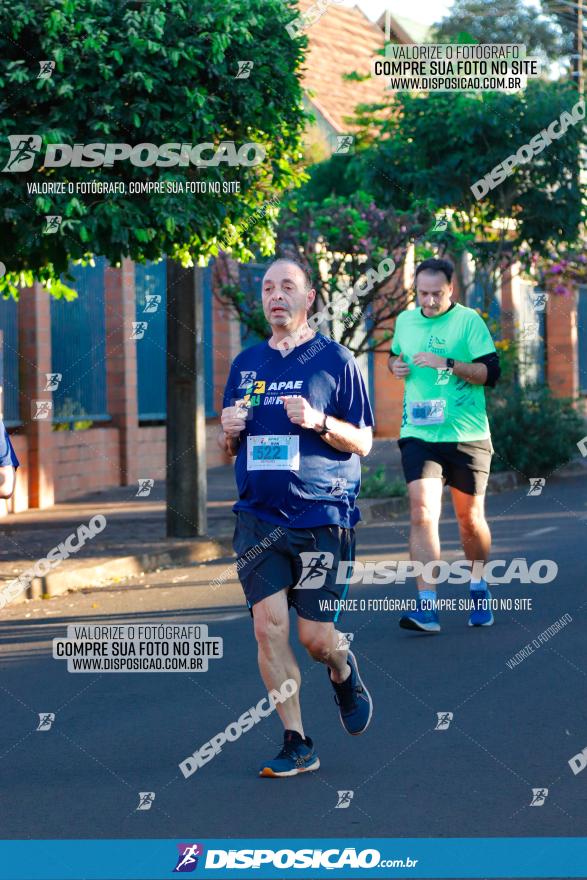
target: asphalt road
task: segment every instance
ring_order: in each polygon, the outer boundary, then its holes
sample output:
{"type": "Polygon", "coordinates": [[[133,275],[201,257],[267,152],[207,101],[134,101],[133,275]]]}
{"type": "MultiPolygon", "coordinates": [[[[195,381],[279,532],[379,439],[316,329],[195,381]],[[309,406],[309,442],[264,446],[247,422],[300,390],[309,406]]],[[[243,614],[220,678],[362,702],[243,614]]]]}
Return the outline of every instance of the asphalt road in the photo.
{"type": "MultiPolygon", "coordinates": [[[[497,612],[494,628],[469,629],[465,610],[442,615],[443,634],[427,638],[398,629],[399,612],[347,612],[339,628],[354,633],[354,651],[375,702],[374,720],[364,736],[351,739],[341,728],[325,670],[296,647],[303,674],[302,701],[307,732],[315,739],[322,766],[319,772],[281,781],[256,778],[256,766],[279,749],[282,734],[276,715],[264,719],[186,780],[178,764],[265,695],[256,667],[256,648],[239,585],[233,581],[213,591],[209,584],[230,562],[163,571],[108,589],[31,602],[4,610],[1,626],[0,767],[3,806],[0,829],[1,838],[73,838],[350,837],[584,836],[587,811],[587,770],[575,775],[567,762],[587,746],[585,611],[587,604],[587,477],[550,481],[540,497],[527,497],[525,488],[488,498],[488,511],[494,538],[494,558],[554,559],[560,570],[554,583],[543,585],[512,584],[494,589],[495,598],[531,598],[531,610],[497,612]],[[224,639],[224,656],[199,673],[73,674],[51,656],[51,638],[65,635],[66,624],[86,622],[116,624],[144,622],[208,623],[210,634],[224,639]],[[511,670],[507,661],[566,613],[573,620],[511,670]],[[51,730],[37,731],[38,713],[56,713],[51,730]],[[543,806],[530,807],[533,787],[549,789],[543,806]],[[354,792],[349,808],[336,810],[338,790],[354,792]],[[138,811],[139,792],[155,792],[151,809],[138,811]],[[438,712],[454,713],[448,730],[435,730],[438,712]]],[[[407,520],[359,528],[359,558],[364,561],[407,557],[407,520]]],[[[353,586],[356,598],[411,598],[414,589],[409,585],[353,586]]],[[[447,558],[456,558],[457,532],[452,510],[447,508],[441,534],[447,558]]],[[[442,598],[467,596],[466,587],[446,586],[442,598]]]]}

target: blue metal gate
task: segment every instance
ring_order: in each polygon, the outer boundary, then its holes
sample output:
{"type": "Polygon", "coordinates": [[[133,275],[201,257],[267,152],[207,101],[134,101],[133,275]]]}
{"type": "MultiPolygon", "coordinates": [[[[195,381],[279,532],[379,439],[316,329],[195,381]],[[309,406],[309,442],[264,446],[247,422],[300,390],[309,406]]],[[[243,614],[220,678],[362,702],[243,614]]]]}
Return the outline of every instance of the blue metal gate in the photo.
{"type": "Polygon", "coordinates": [[[165,421],[166,415],[166,260],[157,263],[135,264],[136,322],[147,322],[147,327],[143,336],[136,341],[138,409],[139,421],[165,421]]]}
{"type": "MultiPolygon", "coordinates": [[[[474,283],[468,293],[467,300],[467,306],[478,309],[484,312],[484,286],[481,272],[477,272],[474,283]]],[[[488,320],[499,322],[501,314],[501,291],[494,291],[488,310],[488,320]]]]}
{"type": "Polygon", "coordinates": [[[3,350],[4,416],[6,426],[15,426],[20,424],[19,413],[19,381],[18,358],[18,305],[14,299],[0,299],[0,329],[3,333],[3,350]]]}
{"type": "MultiPolygon", "coordinates": [[[[241,290],[245,293],[248,302],[259,302],[261,305],[262,293],[262,280],[265,273],[267,264],[250,263],[239,266],[239,285],[241,290]]],[[[258,336],[241,322],[240,326],[241,344],[243,349],[264,341],[264,337],[258,336]]]]}
{"type": "Polygon", "coordinates": [[[53,392],[54,410],[53,421],[58,422],[72,422],[81,420],[104,421],[110,418],[107,412],[104,292],[104,271],[107,260],[95,257],[95,266],[71,266],[70,271],[75,279],[73,283],[65,281],[78,292],[78,299],[71,301],[50,299],[51,320],[52,372],[63,374],[58,386],[53,392]]]}
{"type": "MultiPolygon", "coordinates": [[[[165,259],[159,263],[135,264],[136,321],[148,323],[144,335],[137,340],[137,379],[139,420],[143,422],[152,421],[165,421],[167,409],[166,400],[166,288],[167,268],[165,259]]],[[[215,417],[214,402],[213,363],[214,341],[212,288],[212,263],[202,271],[204,305],[204,330],[203,334],[205,373],[205,397],[206,417],[215,417]]]]}

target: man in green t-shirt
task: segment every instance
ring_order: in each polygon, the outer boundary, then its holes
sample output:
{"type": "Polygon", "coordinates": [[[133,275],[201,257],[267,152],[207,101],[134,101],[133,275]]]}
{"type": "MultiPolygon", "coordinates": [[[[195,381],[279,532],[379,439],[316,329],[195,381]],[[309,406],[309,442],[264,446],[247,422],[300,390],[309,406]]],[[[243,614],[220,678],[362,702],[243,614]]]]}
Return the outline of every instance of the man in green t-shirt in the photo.
{"type": "MultiPolygon", "coordinates": [[[[484,512],[484,501],[493,450],[486,411],[484,385],[494,386],[500,374],[499,359],[488,328],[476,310],[452,302],[453,265],[448,260],[432,258],[424,261],[416,269],[417,308],[405,310],[397,318],[388,367],[395,377],[405,381],[402,422],[399,443],[410,500],[411,520],[410,545],[411,560],[426,565],[440,559],[439,523],[443,484],[449,484],[465,556],[473,563],[470,588],[473,607],[469,620],[469,626],[488,626],[493,623],[488,586],[478,570],[487,560],[491,545],[491,536],[484,512]]],[[[418,576],[419,601],[417,610],[401,618],[401,627],[428,633],[440,632],[440,625],[435,607],[436,585],[418,576]]]]}

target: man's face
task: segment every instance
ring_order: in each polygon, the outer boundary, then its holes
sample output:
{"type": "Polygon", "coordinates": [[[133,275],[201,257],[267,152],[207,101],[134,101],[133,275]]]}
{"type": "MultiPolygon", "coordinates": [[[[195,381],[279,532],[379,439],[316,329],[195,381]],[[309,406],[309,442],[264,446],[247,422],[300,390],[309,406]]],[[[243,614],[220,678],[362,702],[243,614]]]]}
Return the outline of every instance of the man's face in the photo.
{"type": "Polygon", "coordinates": [[[421,307],[425,316],[430,317],[438,316],[446,312],[451,305],[452,285],[447,279],[443,272],[434,272],[425,270],[418,274],[416,284],[418,305],[421,307]]]}
{"type": "Polygon", "coordinates": [[[306,289],[305,277],[300,268],[292,263],[284,261],[276,263],[270,267],[263,279],[262,288],[262,300],[265,317],[271,326],[277,328],[283,327],[289,329],[296,328],[306,321],[307,313],[315,297],[315,291],[306,289]]]}

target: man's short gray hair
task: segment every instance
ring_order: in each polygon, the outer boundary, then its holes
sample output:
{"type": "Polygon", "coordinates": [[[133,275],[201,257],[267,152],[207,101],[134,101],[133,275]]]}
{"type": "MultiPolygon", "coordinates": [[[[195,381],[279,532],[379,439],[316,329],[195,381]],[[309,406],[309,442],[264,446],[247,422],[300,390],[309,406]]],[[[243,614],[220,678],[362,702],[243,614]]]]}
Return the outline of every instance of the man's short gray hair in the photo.
{"type": "Polygon", "coordinates": [[[309,269],[305,266],[297,259],[295,257],[281,256],[276,259],[266,267],[265,274],[275,265],[279,263],[288,263],[297,267],[302,273],[304,277],[305,286],[306,290],[311,290],[313,286],[312,278],[309,269]]]}

